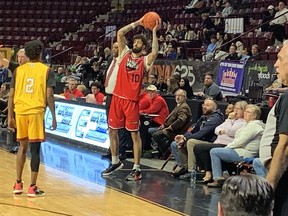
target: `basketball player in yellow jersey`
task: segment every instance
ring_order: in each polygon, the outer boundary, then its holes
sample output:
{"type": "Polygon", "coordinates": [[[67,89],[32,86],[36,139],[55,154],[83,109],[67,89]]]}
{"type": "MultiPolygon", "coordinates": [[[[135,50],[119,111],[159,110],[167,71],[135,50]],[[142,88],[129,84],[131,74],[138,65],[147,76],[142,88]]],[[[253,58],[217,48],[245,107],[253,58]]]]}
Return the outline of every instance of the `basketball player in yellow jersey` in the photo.
{"type": "Polygon", "coordinates": [[[55,104],[53,90],[56,84],[54,74],[47,66],[40,62],[42,50],[44,46],[42,42],[37,40],[36,40],[25,43],[25,54],[30,60],[17,68],[14,73],[12,78],[8,104],[8,129],[14,131],[17,127],[17,140],[20,144],[19,150],[17,156],[16,165],[17,177],[13,191],[14,194],[21,194],[23,190],[22,174],[29,142],[30,142],[31,162],[31,184],[28,190],[28,197],[44,196],[44,192],[39,189],[36,184],[40,162],[40,146],[45,137],[44,134],[44,114],[46,106],[48,105],[52,115],[53,120],[52,129],[56,129],[55,104]]]}

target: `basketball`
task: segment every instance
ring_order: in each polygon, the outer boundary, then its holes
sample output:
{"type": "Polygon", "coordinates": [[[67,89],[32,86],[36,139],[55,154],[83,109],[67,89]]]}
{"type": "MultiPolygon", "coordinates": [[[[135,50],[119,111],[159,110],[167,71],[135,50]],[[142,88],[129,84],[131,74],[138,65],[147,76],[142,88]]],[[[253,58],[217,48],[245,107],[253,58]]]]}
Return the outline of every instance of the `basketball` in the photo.
{"type": "Polygon", "coordinates": [[[160,16],[155,12],[149,12],[144,15],[143,23],[144,27],[148,29],[153,30],[153,28],[154,28],[156,24],[156,20],[159,20],[160,16]]]}

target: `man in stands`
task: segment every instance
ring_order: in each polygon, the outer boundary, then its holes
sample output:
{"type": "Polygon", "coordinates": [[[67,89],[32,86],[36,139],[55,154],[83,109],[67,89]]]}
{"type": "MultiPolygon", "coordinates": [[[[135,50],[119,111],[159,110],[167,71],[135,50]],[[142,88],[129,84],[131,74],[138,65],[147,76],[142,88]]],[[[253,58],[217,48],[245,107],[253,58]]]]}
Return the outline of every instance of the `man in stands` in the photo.
{"type": "Polygon", "coordinates": [[[191,110],[189,106],[186,101],[187,97],[186,94],[187,94],[185,90],[180,89],[178,90],[177,90],[175,94],[176,106],[169,115],[164,122],[153,135],[153,140],[157,143],[160,153],[165,157],[167,157],[169,153],[170,155],[169,147],[170,143],[174,140],[174,137],[178,134],[183,134],[187,130],[191,123],[192,115],[191,110]]]}
{"type": "Polygon", "coordinates": [[[74,79],[70,79],[68,84],[68,88],[69,88],[67,92],[65,93],[64,94],[66,100],[75,100],[75,99],[80,97],[84,97],[83,93],[79,90],[77,88],[77,81],[74,79]]]}
{"type": "Polygon", "coordinates": [[[207,73],[205,74],[204,83],[204,88],[203,92],[198,93],[198,97],[199,96],[203,98],[211,97],[215,100],[219,101],[223,99],[223,96],[221,91],[219,87],[214,81],[214,75],[211,73],[207,73]]]}
{"type": "Polygon", "coordinates": [[[181,164],[177,164],[183,168],[183,169],[178,172],[173,174],[174,177],[178,177],[183,180],[189,179],[191,177],[191,173],[196,167],[196,160],[193,149],[196,144],[211,142],[215,141],[216,137],[214,132],[216,127],[224,122],[224,116],[222,112],[217,109],[217,103],[212,99],[208,98],[204,100],[202,108],[202,112],[203,114],[190,131],[188,131],[183,135],[176,135],[175,140],[171,143],[171,147],[174,156],[179,154],[180,161],[181,159],[181,164]]]}

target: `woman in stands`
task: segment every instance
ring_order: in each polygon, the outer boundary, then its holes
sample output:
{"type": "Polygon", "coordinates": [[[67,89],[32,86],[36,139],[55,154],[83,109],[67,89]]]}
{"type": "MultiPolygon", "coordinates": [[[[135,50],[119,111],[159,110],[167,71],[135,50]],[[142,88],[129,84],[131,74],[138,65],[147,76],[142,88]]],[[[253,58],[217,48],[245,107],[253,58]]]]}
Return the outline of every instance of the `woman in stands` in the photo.
{"type": "Polygon", "coordinates": [[[177,81],[174,77],[171,77],[167,79],[167,94],[170,95],[174,95],[175,92],[179,89],[179,85],[177,81]]]}
{"type": "Polygon", "coordinates": [[[213,187],[221,187],[225,179],[222,176],[222,161],[229,163],[241,162],[246,158],[257,157],[259,150],[260,142],[264,129],[264,123],[259,119],[261,115],[261,109],[256,105],[251,104],[246,106],[244,113],[244,118],[246,122],[246,125],[240,129],[235,133],[235,137],[233,141],[228,144],[225,148],[213,148],[210,152],[212,169],[213,179],[214,180],[212,183],[208,183],[208,186],[213,187]]]}
{"type": "Polygon", "coordinates": [[[186,78],[181,78],[179,85],[180,85],[180,89],[182,89],[186,91],[187,93],[187,98],[190,99],[194,96],[192,87],[190,85],[188,78],[184,77],[186,78]]]}
{"type": "Polygon", "coordinates": [[[231,108],[229,103],[225,111],[225,115],[227,110],[228,117],[225,122],[218,126],[215,130],[215,134],[217,135],[217,139],[213,143],[209,144],[199,144],[195,145],[194,149],[194,153],[196,158],[196,162],[200,170],[205,170],[205,176],[201,182],[210,182],[212,179],[212,170],[211,165],[210,150],[217,147],[224,148],[227,144],[231,143],[234,139],[236,132],[246,124],[246,122],[243,117],[244,117],[244,110],[247,105],[247,101],[238,101],[234,107],[233,112],[228,113],[231,108]]]}

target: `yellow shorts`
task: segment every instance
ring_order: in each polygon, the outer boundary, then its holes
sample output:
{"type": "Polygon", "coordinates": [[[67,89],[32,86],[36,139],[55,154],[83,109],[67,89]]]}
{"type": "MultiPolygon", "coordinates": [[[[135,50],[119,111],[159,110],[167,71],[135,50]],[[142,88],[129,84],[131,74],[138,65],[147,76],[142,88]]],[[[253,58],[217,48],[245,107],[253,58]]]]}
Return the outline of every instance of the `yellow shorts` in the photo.
{"type": "Polygon", "coordinates": [[[31,142],[41,142],[45,140],[45,136],[44,119],[44,111],[43,113],[33,114],[24,115],[20,115],[16,114],[16,119],[17,137],[17,141],[28,139],[30,143],[31,142]]]}

